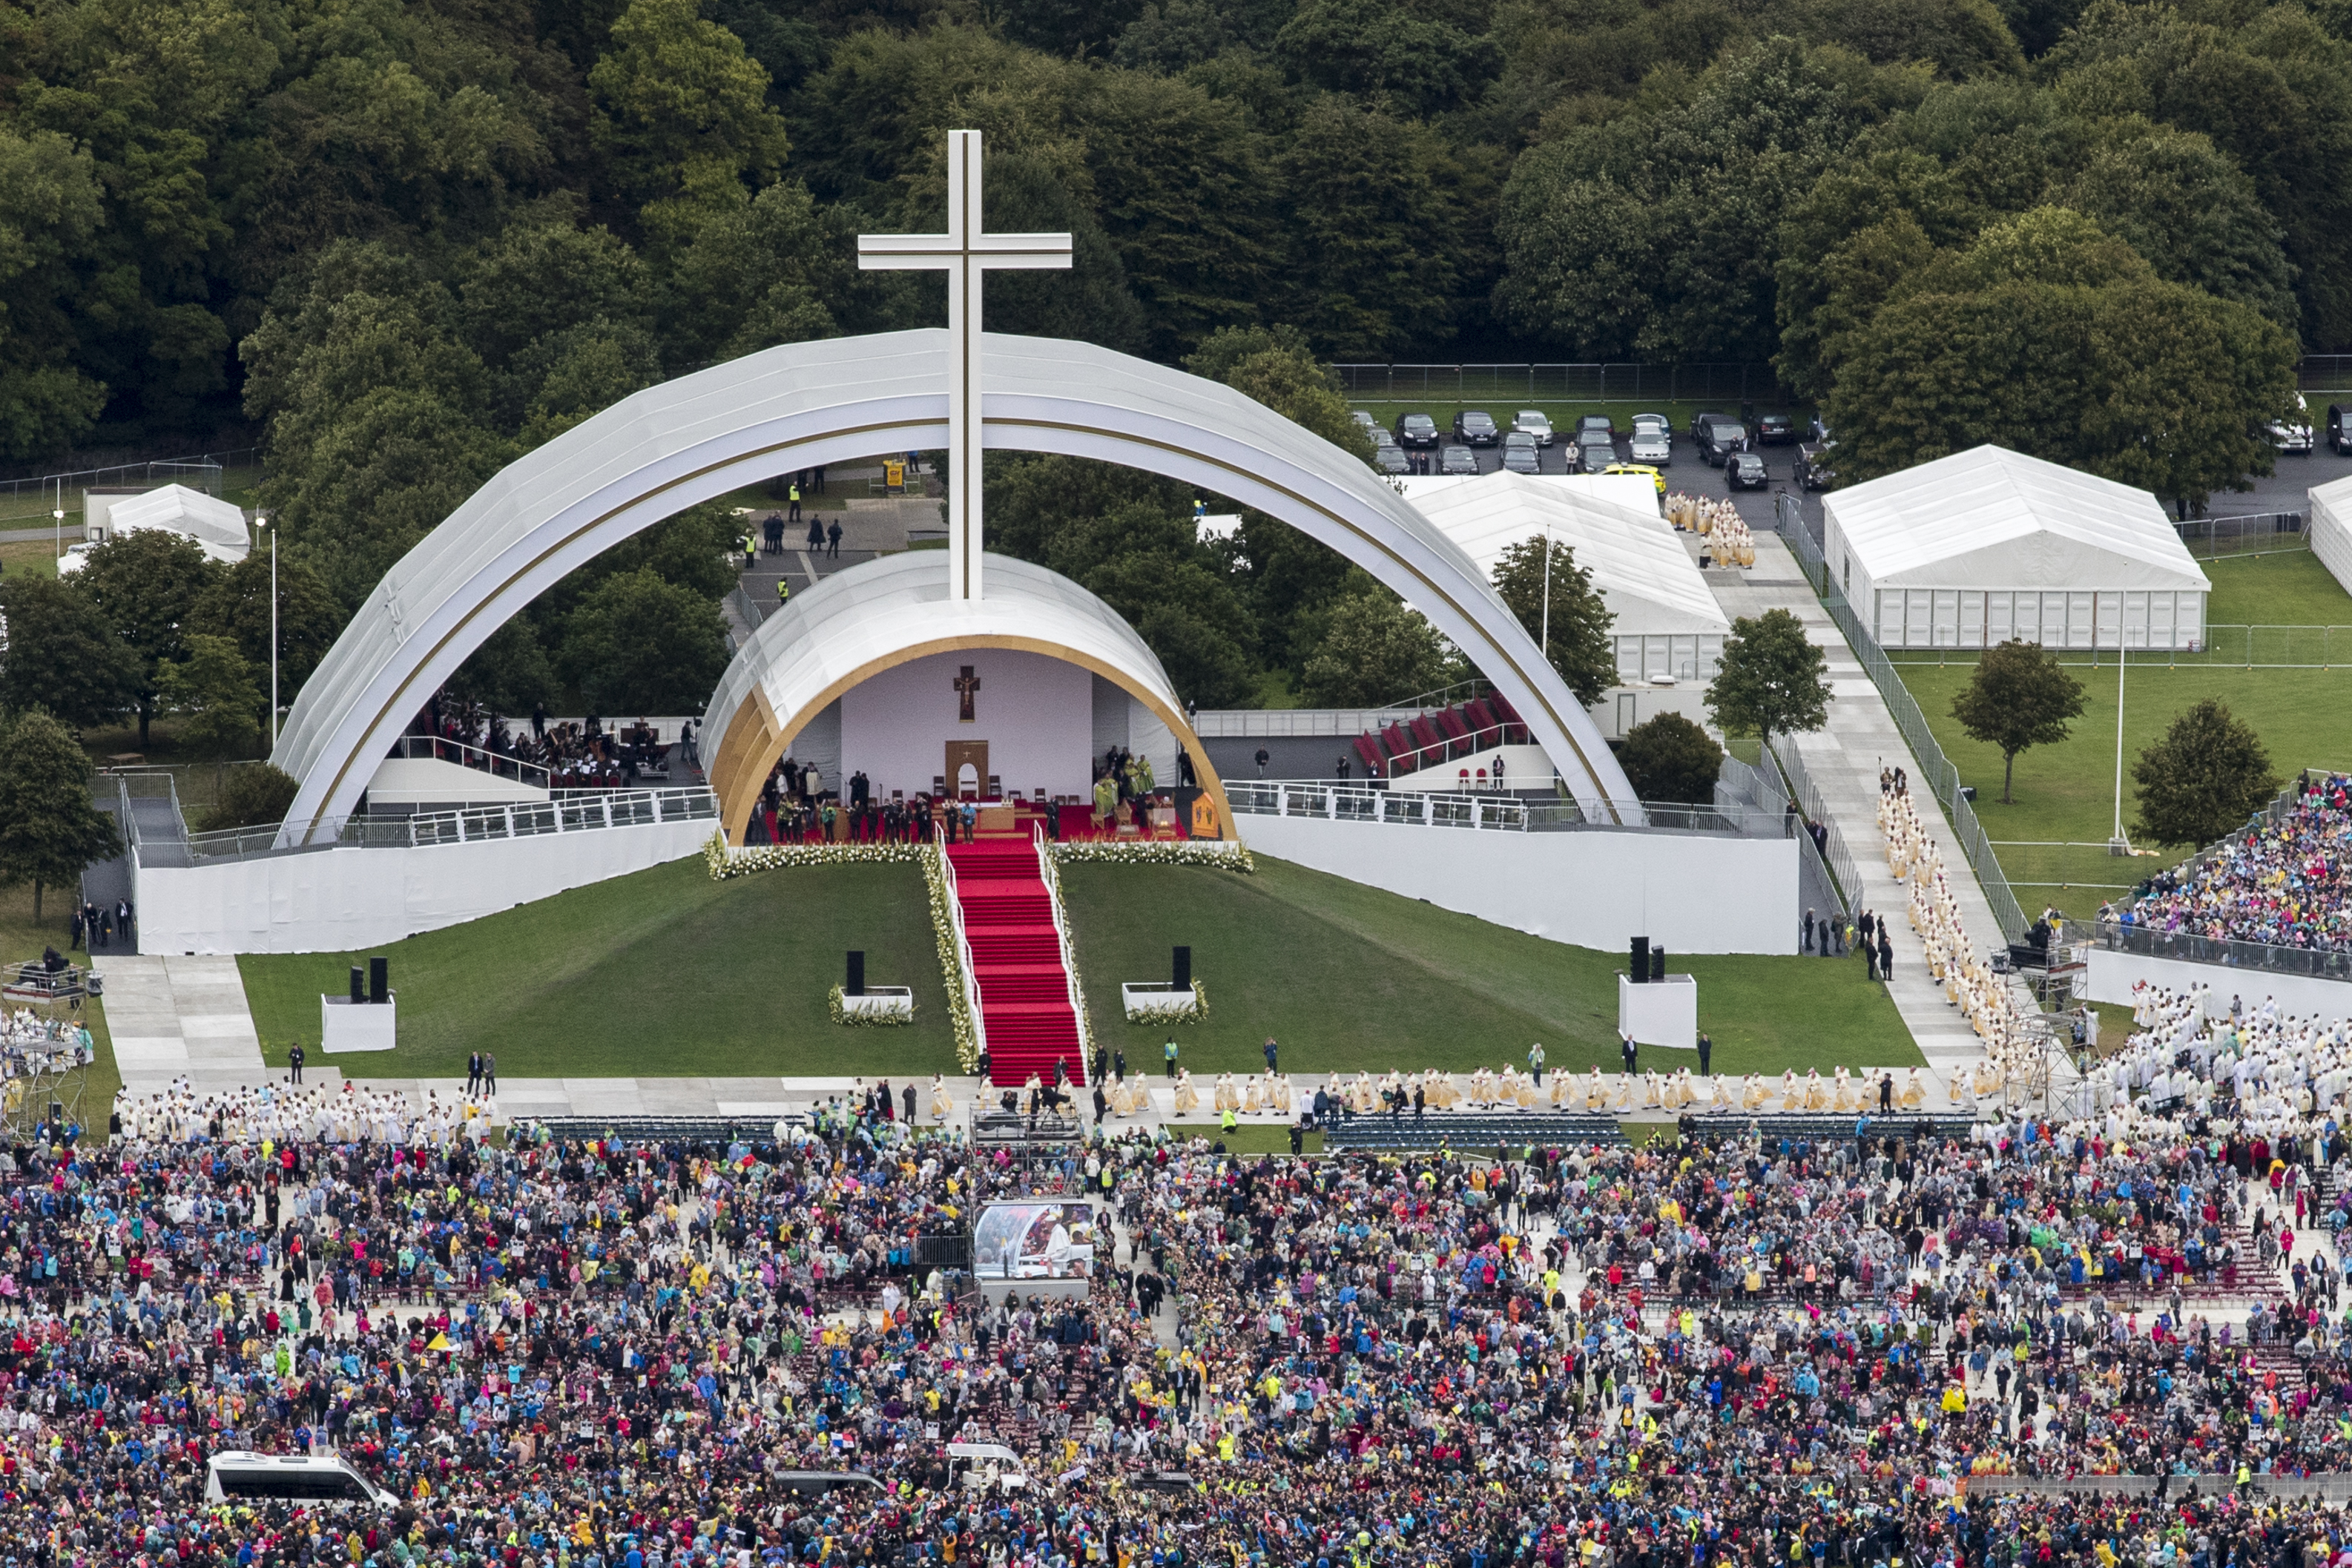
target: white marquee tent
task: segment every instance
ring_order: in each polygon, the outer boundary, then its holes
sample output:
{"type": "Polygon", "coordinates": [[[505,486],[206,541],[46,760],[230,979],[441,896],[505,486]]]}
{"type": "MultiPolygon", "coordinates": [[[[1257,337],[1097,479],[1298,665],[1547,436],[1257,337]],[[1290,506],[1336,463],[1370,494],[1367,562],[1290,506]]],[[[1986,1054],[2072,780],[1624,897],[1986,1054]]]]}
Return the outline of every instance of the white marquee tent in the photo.
{"type": "Polygon", "coordinates": [[[2189,648],[2202,646],[2210,584],[2152,493],[1988,444],[1825,496],[1824,554],[1845,595],[1885,648],[1983,647],[2016,637],[2053,648],[2134,647],[2189,648]]]}
{"type": "Polygon", "coordinates": [[[2346,591],[2352,592],[2352,477],[2310,488],[2308,526],[2312,551],[2346,591]]]}
{"type": "MultiPolygon", "coordinates": [[[[1488,577],[1505,548],[1549,533],[1556,544],[1573,547],[1575,564],[1587,571],[1612,614],[1621,683],[1710,680],[1730,626],[1689,552],[1652,503],[1631,507],[1552,478],[1497,472],[1442,486],[1407,489],[1408,499],[1434,526],[1464,549],[1488,577]]],[[[1654,495],[1649,479],[1636,476],[1637,496],[1654,495]]]]}
{"type": "Polygon", "coordinates": [[[181,533],[194,540],[211,559],[232,563],[243,560],[250,550],[250,538],[241,508],[174,483],[141,495],[114,501],[108,511],[107,529],[111,537],[142,530],[161,530],[181,533]]]}

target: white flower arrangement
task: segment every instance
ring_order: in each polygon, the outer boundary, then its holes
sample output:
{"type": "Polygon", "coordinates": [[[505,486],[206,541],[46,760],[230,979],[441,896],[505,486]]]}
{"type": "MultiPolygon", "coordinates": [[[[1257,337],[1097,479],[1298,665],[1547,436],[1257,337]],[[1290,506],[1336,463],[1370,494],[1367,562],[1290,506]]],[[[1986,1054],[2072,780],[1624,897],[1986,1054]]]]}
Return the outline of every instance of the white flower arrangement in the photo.
{"type": "Polygon", "coordinates": [[[1057,843],[1053,847],[1055,858],[1065,863],[1090,862],[1129,865],[1187,865],[1211,867],[1247,874],[1255,872],[1254,861],[1245,847],[1237,840],[1077,840],[1057,843]]]}
{"type": "Polygon", "coordinates": [[[1203,983],[1196,979],[1192,982],[1190,994],[1171,992],[1131,994],[1122,986],[1125,1019],[1130,1023],[1196,1024],[1205,1019],[1210,1010],[1203,983]]]}
{"type": "Polygon", "coordinates": [[[833,1023],[848,1026],[900,1026],[910,1025],[915,1021],[913,1005],[910,1001],[904,1011],[866,1009],[852,1011],[845,1005],[844,985],[837,984],[828,993],[828,1009],[833,1023]]]}
{"type": "Polygon", "coordinates": [[[977,1026],[969,1007],[946,879],[944,850],[936,845],[919,847],[929,894],[935,937],[941,963],[958,1061],[963,1074],[978,1072],[980,1050],[977,1026]]]}
{"type": "Polygon", "coordinates": [[[920,862],[928,852],[929,846],[901,842],[876,843],[832,843],[771,845],[738,849],[728,847],[722,833],[715,832],[705,848],[706,860],[714,880],[775,869],[852,864],[911,864],[920,862]]]}

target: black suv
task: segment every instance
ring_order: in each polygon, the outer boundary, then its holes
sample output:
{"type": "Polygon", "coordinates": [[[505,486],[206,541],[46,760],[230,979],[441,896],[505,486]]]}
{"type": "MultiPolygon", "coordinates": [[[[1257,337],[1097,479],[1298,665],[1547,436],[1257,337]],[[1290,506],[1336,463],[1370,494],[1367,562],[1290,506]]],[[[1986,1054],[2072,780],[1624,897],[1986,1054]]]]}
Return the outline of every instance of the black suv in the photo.
{"type": "Polygon", "coordinates": [[[1794,441],[1796,434],[1792,416],[1785,413],[1769,412],[1757,416],[1755,437],[1758,445],[1789,444],[1794,441]]]}
{"type": "Polygon", "coordinates": [[[1728,457],[1748,448],[1748,438],[1744,426],[1736,418],[1717,413],[1701,413],[1693,421],[1693,433],[1701,458],[1710,466],[1720,467],[1728,457]]]}

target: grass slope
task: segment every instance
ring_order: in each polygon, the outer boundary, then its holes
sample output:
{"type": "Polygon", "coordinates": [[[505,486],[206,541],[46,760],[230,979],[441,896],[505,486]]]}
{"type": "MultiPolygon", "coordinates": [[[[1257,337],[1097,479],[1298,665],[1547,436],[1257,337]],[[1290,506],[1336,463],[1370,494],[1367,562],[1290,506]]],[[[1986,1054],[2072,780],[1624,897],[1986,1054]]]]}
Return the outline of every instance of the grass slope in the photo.
{"type": "MultiPolygon", "coordinates": [[[[1541,1039],[1554,1069],[1614,1068],[1617,956],[1570,947],[1262,856],[1255,877],[1187,867],[1068,866],[1063,877],[1096,1038],[1126,1051],[1130,1070],[1160,1071],[1166,1027],[1127,1025],[1118,1002],[1120,982],[1165,979],[1172,944],[1189,944],[1212,1008],[1205,1022],[1176,1031],[1183,1062],[1197,1074],[1262,1069],[1262,1040],[1277,1037],[1286,1070],[1462,1068],[1523,1063],[1529,1042],[1541,1039]]],[[[1754,956],[1675,958],[1698,978],[1702,1026],[1713,1036],[1717,1073],[1772,1072],[1832,1064],[1903,1065],[1921,1060],[1891,1001],[1865,978],[1862,962],[1754,956]]],[[[1656,1053],[1660,1063],[1696,1065],[1679,1053],[1656,1053]]]]}
{"type": "MultiPolygon", "coordinates": [[[[921,873],[913,866],[850,866],[797,869],[714,882],[699,855],[383,947],[402,1004],[398,1050],[355,1059],[367,1077],[461,1076],[469,1050],[495,1051],[502,1077],[891,1075],[952,1069],[952,1039],[921,873]],[[865,950],[869,981],[913,987],[918,1021],[910,1026],[848,1028],[830,1022],[826,999],[849,948],[865,950]]],[[[247,955],[239,963],[267,1058],[276,1065],[299,1037],[318,1066],[320,994],[343,990],[349,967],[369,954],[247,955]]]]}
{"type": "MultiPolygon", "coordinates": [[[[2053,904],[2080,919],[2092,915],[2101,902],[2187,853],[2176,846],[2153,858],[2113,858],[2102,847],[2114,826],[2117,673],[2111,663],[2074,672],[2085,685],[2085,710],[2066,742],[2026,751],[2017,758],[2011,805],[2000,804],[2001,759],[1996,748],[1969,741],[1950,715],[1952,701],[1971,678],[1971,667],[1906,665],[1900,670],[1940,744],[1978,794],[1977,809],[2022,907],[2053,904]],[[2050,848],[2051,842],[2089,847],[2050,848]]],[[[2188,707],[2209,695],[2218,698],[2258,731],[2283,778],[2306,766],[2352,767],[2352,671],[2143,666],[2135,660],[2126,676],[2124,731],[2124,816],[2126,831],[2137,812],[2130,764],[2188,707]]]]}

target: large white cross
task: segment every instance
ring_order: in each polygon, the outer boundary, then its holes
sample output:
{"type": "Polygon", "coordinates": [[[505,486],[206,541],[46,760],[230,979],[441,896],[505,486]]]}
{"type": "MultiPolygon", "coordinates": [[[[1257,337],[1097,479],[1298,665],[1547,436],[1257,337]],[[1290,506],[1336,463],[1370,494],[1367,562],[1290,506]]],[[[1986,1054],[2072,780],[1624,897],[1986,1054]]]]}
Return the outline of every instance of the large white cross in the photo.
{"type": "Polygon", "coordinates": [[[986,234],[982,225],[982,132],[960,129],[949,132],[948,233],[937,235],[858,237],[860,269],[941,270],[948,273],[950,362],[948,467],[947,470],[950,600],[979,600],[982,596],[982,489],[981,384],[982,279],[987,270],[1068,268],[1072,264],[1072,237],[1063,234],[986,234]]]}

